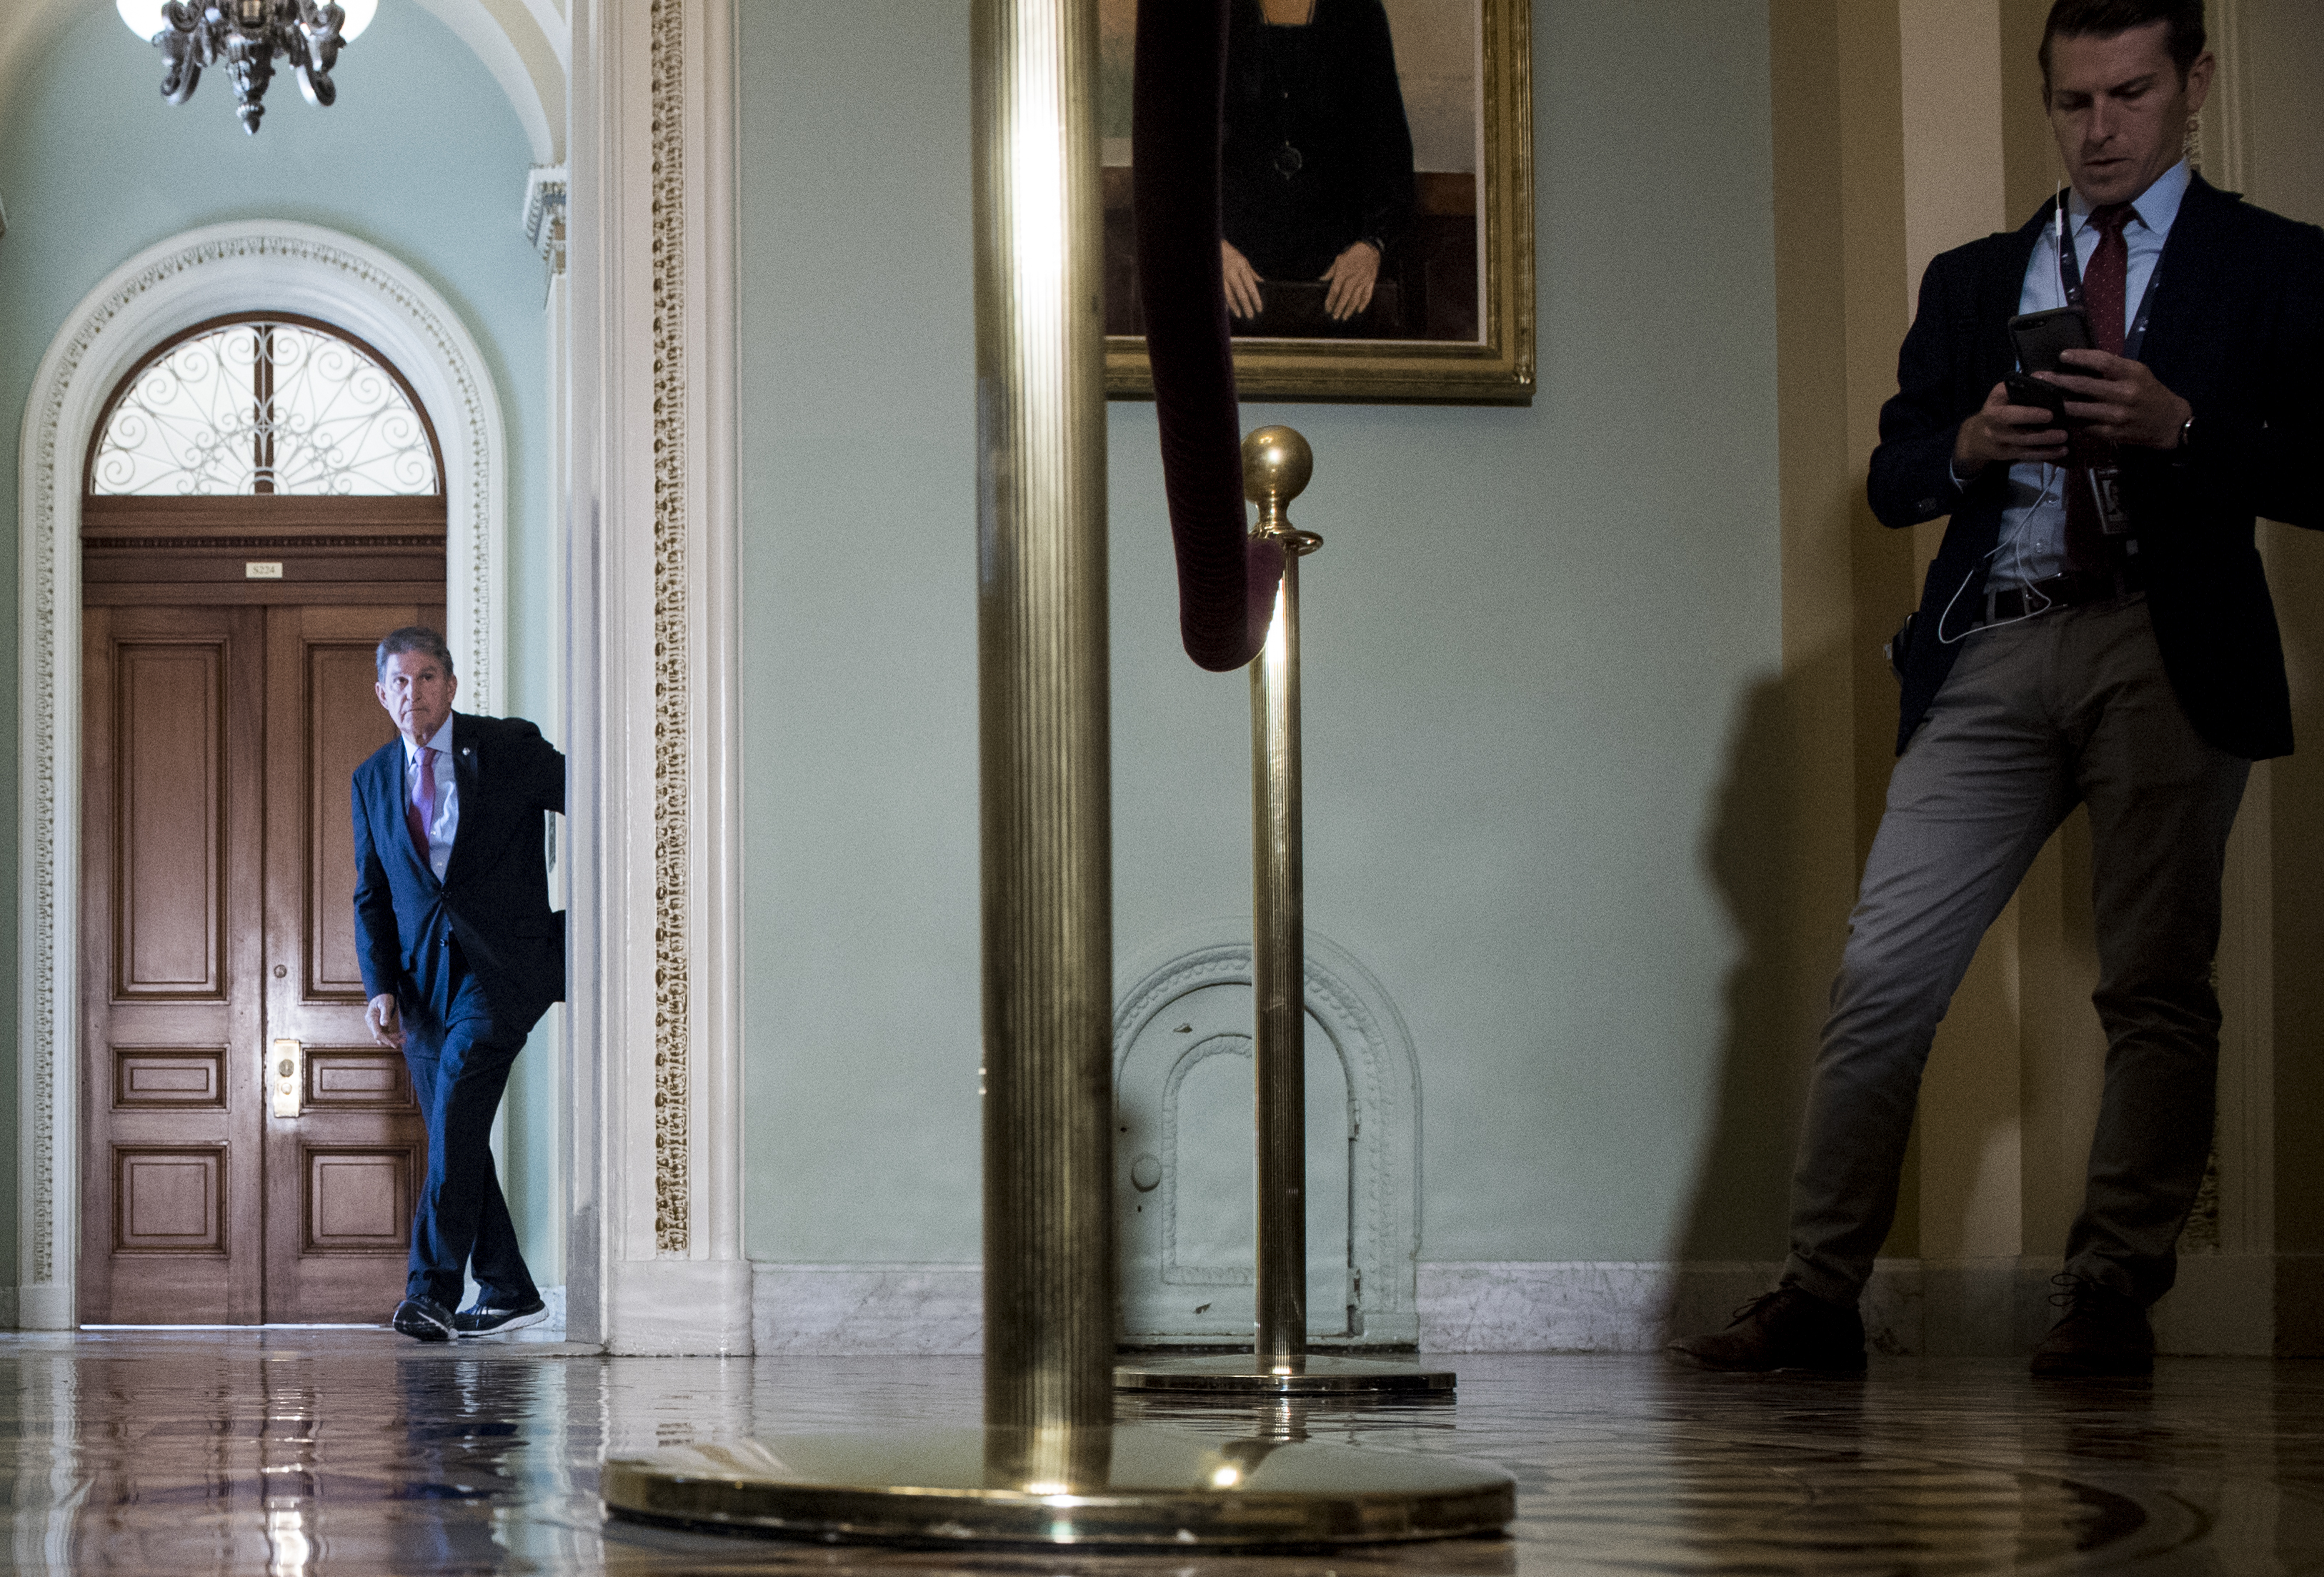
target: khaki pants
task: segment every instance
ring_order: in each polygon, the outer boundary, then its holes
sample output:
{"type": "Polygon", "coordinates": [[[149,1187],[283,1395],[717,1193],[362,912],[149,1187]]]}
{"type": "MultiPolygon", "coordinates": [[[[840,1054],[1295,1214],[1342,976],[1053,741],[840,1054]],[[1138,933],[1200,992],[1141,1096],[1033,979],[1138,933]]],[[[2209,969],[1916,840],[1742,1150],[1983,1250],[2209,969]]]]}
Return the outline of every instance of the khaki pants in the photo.
{"type": "Polygon", "coordinates": [[[2176,1240],[2200,1186],[2212,1139],[2219,1012],[2209,976],[2218,936],[2223,853],[2250,764],[2202,741],[2185,718],[2165,674],[2143,595],[2058,611],[1973,633],[1892,775],[1885,815],[1869,854],[1812,1077],[1792,1194],[1792,1249],[1783,1280],[1832,1302],[1853,1303],[1889,1230],[1918,1088],[1935,1030],[1979,943],[2052,833],[2078,802],[2089,806],[2099,983],[2093,997],[2108,1042],[2102,1107],[2089,1159],[2085,1203],[2065,1245],[2066,1268],[2150,1305],[2173,1284],[2176,1240]]]}

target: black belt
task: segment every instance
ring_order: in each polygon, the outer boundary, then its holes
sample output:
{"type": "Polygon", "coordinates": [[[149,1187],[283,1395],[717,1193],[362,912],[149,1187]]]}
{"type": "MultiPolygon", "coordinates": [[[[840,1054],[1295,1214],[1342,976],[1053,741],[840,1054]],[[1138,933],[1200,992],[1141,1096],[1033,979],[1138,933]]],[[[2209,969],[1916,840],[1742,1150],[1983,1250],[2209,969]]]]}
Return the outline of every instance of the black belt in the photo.
{"type": "Polygon", "coordinates": [[[2145,589],[2143,571],[2137,560],[2130,559],[2118,567],[2103,570],[2061,573],[2021,587],[1989,589],[1985,594],[1985,622],[1989,624],[2019,619],[2056,607],[2070,607],[2117,599],[2145,589]]]}

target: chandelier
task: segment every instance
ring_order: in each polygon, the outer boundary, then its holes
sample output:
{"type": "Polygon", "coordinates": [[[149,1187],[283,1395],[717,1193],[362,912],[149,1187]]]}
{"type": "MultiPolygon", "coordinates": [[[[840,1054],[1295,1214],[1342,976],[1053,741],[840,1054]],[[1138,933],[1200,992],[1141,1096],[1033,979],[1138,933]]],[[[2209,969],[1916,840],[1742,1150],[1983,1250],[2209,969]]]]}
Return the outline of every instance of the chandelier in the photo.
{"type": "Polygon", "coordinates": [[[152,42],[168,62],[160,91],[167,103],[182,104],[193,95],[204,68],[223,68],[235,87],[238,115],[247,133],[255,134],[264,111],[263,100],[280,57],[287,60],[309,103],[328,107],[337,96],[330,74],[341,46],[361,32],[372,19],[378,0],[115,0],[117,11],[130,29],[152,42]]]}

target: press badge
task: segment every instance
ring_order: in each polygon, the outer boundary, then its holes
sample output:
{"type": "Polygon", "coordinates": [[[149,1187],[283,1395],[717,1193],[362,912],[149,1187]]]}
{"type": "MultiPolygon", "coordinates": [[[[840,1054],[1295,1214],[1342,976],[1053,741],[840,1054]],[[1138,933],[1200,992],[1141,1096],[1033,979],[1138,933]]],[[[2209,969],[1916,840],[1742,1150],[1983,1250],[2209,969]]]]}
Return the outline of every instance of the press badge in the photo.
{"type": "Polygon", "coordinates": [[[2109,465],[2088,468],[2085,474],[2091,493],[2102,534],[2108,536],[2125,536],[2130,533],[2130,521],[2120,493],[2121,471],[2118,466],[2109,465]]]}

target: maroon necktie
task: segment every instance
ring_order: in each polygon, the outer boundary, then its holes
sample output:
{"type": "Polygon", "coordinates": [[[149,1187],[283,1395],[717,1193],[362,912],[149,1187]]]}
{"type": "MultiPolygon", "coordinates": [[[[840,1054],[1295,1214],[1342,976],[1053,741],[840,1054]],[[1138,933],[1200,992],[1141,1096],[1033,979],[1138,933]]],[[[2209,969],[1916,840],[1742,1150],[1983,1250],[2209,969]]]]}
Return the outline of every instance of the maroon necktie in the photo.
{"type": "Polygon", "coordinates": [[[429,832],[436,817],[437,789],[432,765],[435,751],[424,745],[419,752],[419,761],[411,794],[407,800],[407,825],[422,865],[432,870],[429,832]]]}
{"type": "MultiPolygon", "coordinates": [[[[2082,281],[2085,312],[2096,348],[2116,355],[2124,354],[2127,251],[2123,231],[2135,211],[2126,202],[2093,208],[2089,220],[2101,234],[2082,281]]],[[[2110,561],[2098,508],[2092,493],[2089,472],[2114,464],[2115,446],[2111,441],[2070,433],[2066,499],[2065,567],[2069,572],[2089,572],[2107,568],[2110,561]]]]}

